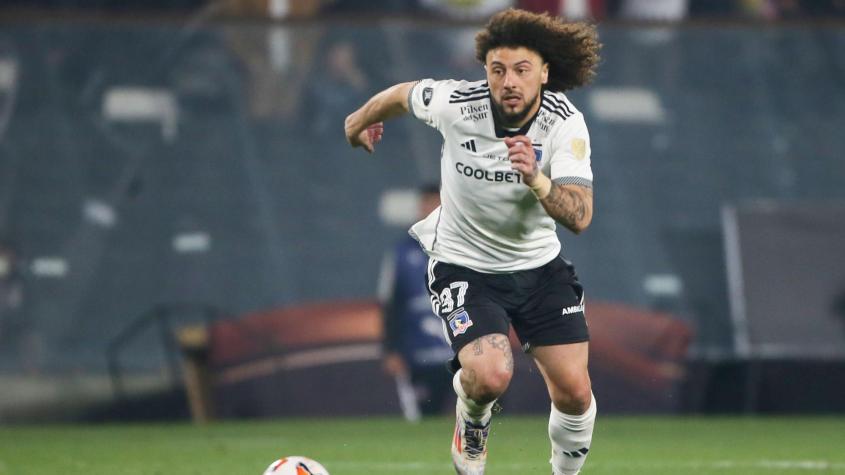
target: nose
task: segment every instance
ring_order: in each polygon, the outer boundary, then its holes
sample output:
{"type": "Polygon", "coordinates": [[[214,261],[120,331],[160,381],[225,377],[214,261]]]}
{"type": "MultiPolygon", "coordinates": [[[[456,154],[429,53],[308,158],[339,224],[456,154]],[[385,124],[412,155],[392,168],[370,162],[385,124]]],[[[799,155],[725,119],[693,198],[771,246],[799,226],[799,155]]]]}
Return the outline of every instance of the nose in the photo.
{"type": "Polygon", "coordinates": [[[505,74],[503,82],[503,85],[505,88],[509,88],[513,86],[514,82],[514,78],[513,74],[514,74],[512,71],[508,70],[505,74]]]}

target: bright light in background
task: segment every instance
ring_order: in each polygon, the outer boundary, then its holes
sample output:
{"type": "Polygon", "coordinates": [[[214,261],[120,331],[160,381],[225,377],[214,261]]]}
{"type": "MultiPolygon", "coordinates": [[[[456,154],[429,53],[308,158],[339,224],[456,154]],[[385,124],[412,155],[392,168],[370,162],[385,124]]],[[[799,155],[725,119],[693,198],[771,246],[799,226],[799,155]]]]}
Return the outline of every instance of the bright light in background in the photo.
{"type": "Polygon", "coordinates": [[[172,242],[172,247],[174,251],[181,254],[194,253],[204,253],[209,251],[211,247],[211,237],[208,233],[201,231],[191,232],[181,233],[174,236],[172,242]]]}
{"type": "Polygon", "coordinates": [[[117,220],[116,212],[112,206],[98,199],[90,198],[83,203],[83,215],[88,221],[105,228],[110,228],[114,226],[117,220]]]}
{"type": "Polygon", "coordinates": [[[382,221],[386,224],[394,226],[402,226],[411,224],[418,219],[419,195],[418,191],[414,189],[391,189],[384,192],[381,196],[379,202],[379,215],[382,221]]]}
{"type": "Polygon", "coordinates": [[[2,59],[0,62],[0,90],[8,90],[13,89],[16,83],[17,75],[17,64],[14,60],[8,59],[2,59]]]}
{"type": "Polygon", "coordinates": [[[63,257],[51,256],[41,256],[33,259],[31,265],[31,270],[32,274],[39,277],[58,278],[62,278],[66,276],[69,270],[69,266],[67,262],[63,257]]]}
{"type": "Polygon", "coordinates": [[[644,88],[626,87],[618,87],[616,88],[593,88],[589,96],[589,104],[593,113],[598,119],[609,122],[634,122],[658,124],[665,121],[665,111],[660,99],[655,92],[644,88]]]}
{"type": "Polygon", "coordinates": [[[105,118],[112,121],[135,122],[160,122],[162,129],[162,135],[165,140],[170,141],[174,140],[177,134],[178,118],[179,114],[177,100],[172,92],[162,89],[135,87],[113,87],[108,90],[103,98],[102,113],[105,118]]]}
{"type": "Polygon", "coordinates": [[[643,282],[644,290],[649,294],[655,296],[661,296],[676,297],[680,295],[683,290],[683,283],[679,276],[672,274],[652,274],[646,276],[643,282]]]}

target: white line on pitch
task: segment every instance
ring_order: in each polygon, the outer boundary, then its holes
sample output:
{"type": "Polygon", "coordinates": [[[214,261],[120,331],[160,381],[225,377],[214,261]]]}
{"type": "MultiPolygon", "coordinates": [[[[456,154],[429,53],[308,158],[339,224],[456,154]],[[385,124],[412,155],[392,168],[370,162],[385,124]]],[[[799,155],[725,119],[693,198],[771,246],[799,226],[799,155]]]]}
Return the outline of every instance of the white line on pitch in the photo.
{"type": "MultiPolygon", "coordinates": [[[[720,470],[742,468],[756,468],[775,472],[783,470],[826,471],[845,471],[845,463],[820,460],[769,460],[765,459],[753,461],[721,460],[679,462],[604,462],[596,461],[588,464],[597,468],[604,467],[636,468],[641,469],[669,469],[674,468],[692,470],[720,470]]],[[[334,469],[358,469],[365,468],[371,471],[380,472],[417,472],[448,471],[452,464],[444,463],[416,462],[372,462],[350,461],[326,461],[325,465],[334,469]]],[[[544,469],[548,467],[547,462],[521,463],[490,464],[501,470],[529,470],[544,469]]]]}

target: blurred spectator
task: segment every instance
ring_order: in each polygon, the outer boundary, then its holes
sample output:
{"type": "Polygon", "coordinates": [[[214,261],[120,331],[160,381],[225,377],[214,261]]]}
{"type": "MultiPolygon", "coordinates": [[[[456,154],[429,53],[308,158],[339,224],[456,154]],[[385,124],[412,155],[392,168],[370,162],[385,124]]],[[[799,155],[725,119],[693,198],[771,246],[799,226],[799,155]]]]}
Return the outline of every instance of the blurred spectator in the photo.
{"type": "Polygon", "coordinates": [[[602,20],[606,18],[620,18],[649,21],[677,21],[688,18],[774,20],[845,18],[845,0],[89,0],[5,0],[0,7],[25,8],[53,8],[65,11],[82,10],[109,12],[150,11],[192,12],[204,9],[211,14],[222,14],[226,16],[238,16],[298,19],[333,16],[347,18],[350,14],[363,18],[375,15],[415,15],[422,10],[456,20],[483,21],[495,12],[512,6],[535,12],[543,12],[573,20],[602,20]]]}
{"type": "Polygon", "coordinates": [[[499,11],[515,5],[514,0],[419,0],[421,6],[427,9],[443,15],[450,18],[460,20],[485,20],[493,14],[499,11]]]}
{"type": "MultiPolygon", "coordinates": [[[[384,327],[383,356],[383,367],[388,374],[396,379],[403,412],[407,420],[416,420],[422,414],[435,414],[442,408],[446,398],[452,394],[451,375],[446,371],[445,362],[452,357],[453,353],[443,334],[442,320],[432,312],[430,299],[424,280],[428,259],[417,241],[406,234],[384,258],[379,284],[379,295],[381,303],[384,327]]],[[[439,207],[440,203],[438,186],[430,185],[421,188],[418,213],[420,220],[439,207]]]]}
{"type": "Polygon", "coordinates": [[[328,0],[223,0],[221,3],[222,10],[226,15],[245,16],[269,16],[275,18],[306,18],[314,16],[320,9],[323,4],[328,2],[328,0]]]}
{"type": "MultiPolygon", "coordinates": [[[[24,298],[24,286],[19,267],[19,256],[11,242],[0,240],[0,359],[12,364],[12,369],[22,369],[28,372],[36,372],[38,365],[36,355],[37,355],[40,341],[23,312],[24,298]]],[[[2,369],[10,369],[8,365],[3,365],[2,369]]]]}
{"type": "Polygon", "coordinates": [[[845,13],[845,1],[841,0],[814,0],[810,1],[806,0],[760,0],[753,2],[746,0],[744,3],[758,4],[759,17],[772,20],[785,19],[807,19],[814,18],[819,19],[837,17],[841,18],[845,13]]]}
{"type": "Polygon", "coordinates": [[[9,312],[16,311],[21,307],[23,295],[22,287],[19,273],[17,267],[17,256],[15,250],[9,242],[0,241],[0,316],[6,317],[9,312]]]}
{"type": "Polygon", "coordinates": [[[300,120],[299,113],[303,99],[303,91],[317,51],[323,31],[319,28],[294,30],[285,26],[273,26],[269,28],[246,28],[228,27],[224,29],[226,40],[230,50],[237,56],[245,72],[246,85],[245,92],[248,97],[249,111],[252,118],[261,120],[279,117],[290,120],[300,120]]]}
{"type": "Polygon", "coordinates": [[[388,13],[408,13],[417,9],[417,4],[419,0],[323,0],[323,7],[320,13],[335,14],[350,14],[373,13],[379,14],[388,13]]]}
{"type": "Polygon", "coordinates": [[[799,19],[804,20],[816,19],[841,18],[845,15],[845,0],[728,0],[716,2],[710,1],[695,0],[690,2],[690,16],[694,18],[718,18],[749,19],[770,21],[799,19]]]}
{"type": "Polygon", "coordinates": [[[845,13],[845,0],[654,0],[519,0],[516,5],[520,8],[536,12],[546,12],[553,15],[559,15],[572,20],[600,20],[608,17],[644,21],[679,21],[689,18],[751,19],[760,20],[841,18],[845,13]]]}
{"type": "Polygon", "coordinates": [[[689,7],[689,0],[623,0],[620,12],[621,17],[626,19],[650,21],[679,21],[684,19],[687,15],[689,7]]]}
{"type": "Polygon", "coordinates": [[[307,131],[316,136],[326,136],[334,132],[338,127],[338,117],[344,117],[346,111],[353,109],[363,103],[369,90],[369,79],[363,67],[359,64],[358,53],[353,43],[345,39],[330,43],[310,80],[305,86],[302,114],[307,131]]]}
{"type": "Polygon", "coordinates": [[[110,10],[183,10],[199,8],[205,4],[209,3],[209,0],[5,0],[1,3],[5,6],[20,6],[46,8],[69,9],[110,10]]]}
{"type": "Polygon", "coordinates": [[[519,0],[518,5],[519,8],[539,13],[547,13],[551,15],[558,15],[570,20],[599,20],[604,18],[607,8],[605,0],[519,0]]]}

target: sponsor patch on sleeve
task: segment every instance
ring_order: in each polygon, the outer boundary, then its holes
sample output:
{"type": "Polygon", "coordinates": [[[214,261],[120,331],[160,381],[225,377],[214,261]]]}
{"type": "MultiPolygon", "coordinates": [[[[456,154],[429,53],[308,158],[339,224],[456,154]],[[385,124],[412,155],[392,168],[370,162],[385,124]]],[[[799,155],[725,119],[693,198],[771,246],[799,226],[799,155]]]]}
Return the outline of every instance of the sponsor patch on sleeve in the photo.
{"type": "Polygon", "coordinates": [[[583,160],[586,155],[586,141],[581,138],[574,138],[571,142],[571,146],[572,152],[577,160],[583,160]]]}
{"type": "Polygon", "coordinates": [[[422,92],[422,97],[423,103],[426,107],[427,106],[429,105],[433,97],[433,88],[429,87],[425,87],[422,92]]]}

